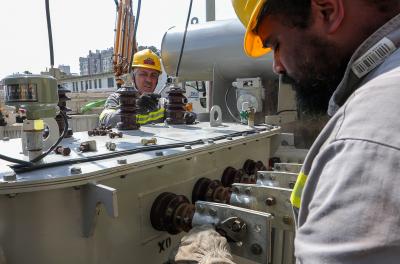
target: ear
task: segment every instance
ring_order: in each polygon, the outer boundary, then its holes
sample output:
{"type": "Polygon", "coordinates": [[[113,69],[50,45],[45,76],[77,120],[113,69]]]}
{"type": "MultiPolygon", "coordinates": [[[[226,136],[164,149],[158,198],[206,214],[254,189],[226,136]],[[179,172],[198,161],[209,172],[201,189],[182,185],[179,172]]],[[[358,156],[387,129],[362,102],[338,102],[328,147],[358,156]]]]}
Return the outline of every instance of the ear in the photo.
{"type": "Polygon", "coordinates": [[[326,33],[330,34],[336,32],[342,23],[344,19],[345,11],[343,0],[311,0],[312,9],[313,11],[314,19],[318,19],[326,33]]]}

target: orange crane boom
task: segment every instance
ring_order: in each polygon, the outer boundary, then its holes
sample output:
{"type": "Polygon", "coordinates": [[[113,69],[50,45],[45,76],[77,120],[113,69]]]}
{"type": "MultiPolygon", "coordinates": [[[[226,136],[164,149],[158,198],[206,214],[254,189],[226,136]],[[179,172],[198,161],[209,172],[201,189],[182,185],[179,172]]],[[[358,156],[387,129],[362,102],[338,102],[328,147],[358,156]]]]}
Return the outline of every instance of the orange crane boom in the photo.
{"type": "Polygon", "coordinates": [[[114,73],[118,88],[124,83],[123,76],[129,74],[131,67],[133,55],[137,50],[136,40],[134,35],[135,17],[133,14],[132,5],[132,0],[119,0],[117,7],[117,15],[115,29],[114,49],[113,66],[114,73]]]}

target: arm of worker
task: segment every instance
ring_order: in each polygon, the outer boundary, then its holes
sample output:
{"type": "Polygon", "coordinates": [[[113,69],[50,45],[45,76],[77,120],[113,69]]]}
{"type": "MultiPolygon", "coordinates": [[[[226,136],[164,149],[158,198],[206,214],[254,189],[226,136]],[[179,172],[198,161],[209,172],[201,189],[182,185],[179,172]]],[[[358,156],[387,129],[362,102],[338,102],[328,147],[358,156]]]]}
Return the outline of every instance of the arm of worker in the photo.
{"type": "Polygon", "coordinates": [[[303,192],[298,220],[299,224],[295,240],[295,252],[297,263],[354,264],[366,264],[379,263],[392,264],[399,263],[400,255],[400,197],[399,193],[400,179],[400,153],[399,149],[371,141],[349,138],[332,142],[319,153],[313,162],[313,168],[310,172],[303,192]],[[312,174],[320,175],[317,180],[312,180],[312,174]]]}
{"type": "Polygon", "coordinates": [[[171,253],[171,263],[178,263],[182,264],[186,263],[219,264],[234,264],[226,238],[221,236],[218,232],[216,232],[213,226],[209,225],[193,227],[192,229],[187,235],[182,238],[178,249],[171,253]]]}
{"type": "Polygon", "coordinates": [[[117,111],[119,108],[120,103],[119,102],[119,94],[115,93],[112,93],[107,99],[105,103],[104,108],[102,112],[99,117],[99,123],[102,125],[115,127],[120,120],[121,120],[119,114],[118,116],[117,111]]]}
{"type": "Polygon", "coordinates": [[[140,96],[140,97],[137,101],[138,112],[137,117],[137,123],[141,125],[144,125],[150,123],[160,123],[164,121],[165,117],[165,109],[161,106],[160,101],[160,95],[158,94],[144,94],[140,96]]]}

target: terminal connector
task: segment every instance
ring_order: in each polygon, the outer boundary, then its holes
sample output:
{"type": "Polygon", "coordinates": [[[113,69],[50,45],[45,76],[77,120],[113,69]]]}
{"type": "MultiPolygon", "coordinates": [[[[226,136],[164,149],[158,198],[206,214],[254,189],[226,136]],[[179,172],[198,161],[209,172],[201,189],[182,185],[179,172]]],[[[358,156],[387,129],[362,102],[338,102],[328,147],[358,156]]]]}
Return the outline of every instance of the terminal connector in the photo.
{"type": "Polygon", "coordinates": [[[150,144],[154,145],[157,144],[157,140],[156,138],[152,138],[148,139],[143,138],[142,140],[141,138],[141,144],[145,146],[149,145],[150,144]]]}
{"type": "Polygon", "coordinates": [[[59,154],[65,156],[69,156],[71,152],[71,149],[67,147],[57,146],[55,150],[54,150],[56,154],[59,154]]]}

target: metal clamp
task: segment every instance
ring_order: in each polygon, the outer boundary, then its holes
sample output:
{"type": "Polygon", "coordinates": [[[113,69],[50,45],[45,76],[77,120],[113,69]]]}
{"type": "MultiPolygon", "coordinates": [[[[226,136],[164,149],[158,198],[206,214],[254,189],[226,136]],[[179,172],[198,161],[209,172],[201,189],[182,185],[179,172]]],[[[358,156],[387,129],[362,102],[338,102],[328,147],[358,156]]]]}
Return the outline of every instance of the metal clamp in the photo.
{"type": "Polygon", "coordinates": [[[260,263],[267,264],[271,258],[271,254],[270,250],[271,246],[271,214],[237,207],[224,204],[220,204],[201,201],[196,201],[196,210],[192,222],[192,226],[211,224],[215,226],[217,230],[224,231],[230,241],[230,246],[233,254],[260,263]]]}
{"type": "Polygon", "coordinates": [[[241,219],[237,217],[230,217],[219,223],[215,226],[217,232],[224,236],[229,240],[227,241],[235,242],[239,242],[243,240],[247,227],[246,223],[241,219]]]}

